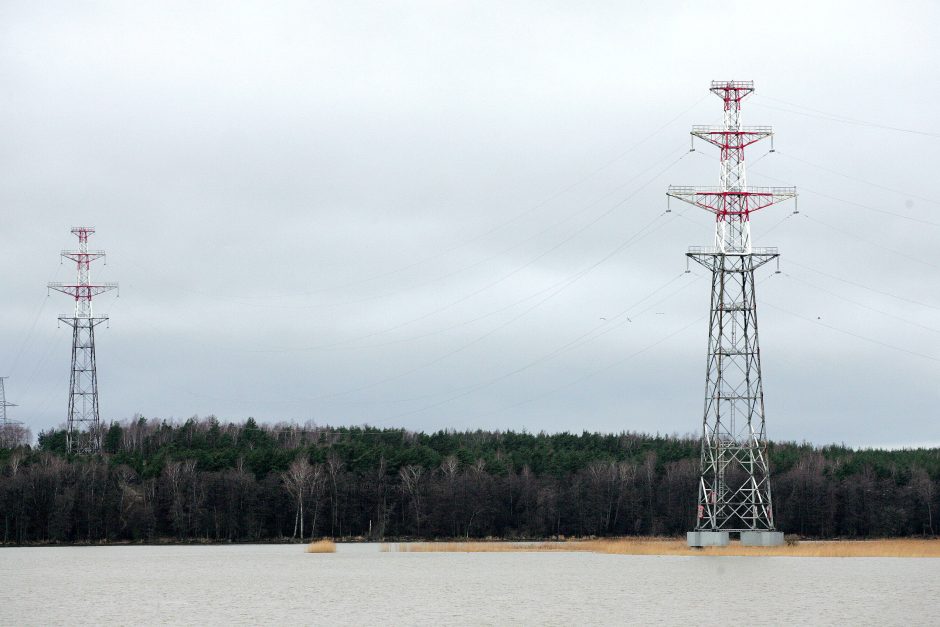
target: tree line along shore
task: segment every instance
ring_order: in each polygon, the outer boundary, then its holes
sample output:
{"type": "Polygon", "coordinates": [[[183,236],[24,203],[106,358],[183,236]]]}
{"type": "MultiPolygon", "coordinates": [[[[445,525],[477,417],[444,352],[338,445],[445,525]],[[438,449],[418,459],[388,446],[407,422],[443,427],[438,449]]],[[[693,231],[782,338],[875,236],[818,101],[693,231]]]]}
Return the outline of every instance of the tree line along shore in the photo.
{"type": "MultiPolygon", "coordinates": [[[[111,423],[104,431],[102,455],[72,456],[65,454],[65,432],[60,428],[40,433],[37,446],[0,447],[0,540],[7,544],[135,542],[262,542],[323,537],[371,540],[485,538],[536,539],[564,537],[675,536],[693,528],[700,448],[697,437],[638,434],[540,433],[486,431],[421,433],[397,429],[303,426],[293,424],[223,423],[211,417],[178,423],[137,417],[129,421],[111,423]]],[[[769,446],[777,528],[807,539],[934,536],[940,491],[940,449],[856,450],[843,446],[773,442],[769,446]]]]}

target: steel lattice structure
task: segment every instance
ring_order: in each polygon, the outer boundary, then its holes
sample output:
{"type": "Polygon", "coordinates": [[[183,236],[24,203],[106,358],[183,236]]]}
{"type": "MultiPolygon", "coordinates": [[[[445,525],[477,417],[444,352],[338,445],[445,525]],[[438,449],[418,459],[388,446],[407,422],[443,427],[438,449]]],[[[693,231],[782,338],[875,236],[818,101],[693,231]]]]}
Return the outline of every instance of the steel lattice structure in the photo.
{"type": "Polygon", "coordinates": [[[0,377],[0,423],[4,426],[11,424],[19,424],[19,421],[12,420],[8,418],[7,411],[7,407],[16,407],[17,405],[6,400],[5,391],[5,381],[8,377],[0,377]]]}
{"type": "Polygon", "coordinates": [[[75,227],[70,231],[79,238],[79,251],[62,251],[61,257],[75,262],[77,266],[77,279],[75,283],[49,283],[47,288],[73,296],[75,303],[74,314],[61,314],[58,319],[73,329],[70,386],[67,422],[67,445],[69,452],[84,453],[94,453],[101,450],[101,436],[95,352],[95,327],[108,320],[108,316],[94,316],[92,304],[93,297],[118,287],[117,283],[91,283],[90,268],[92,261],[106,258],[105,251],[88,251],[88,237],[96,232],[93,227],[75,227]]]}
{"type": "Polygon", "coordinates": [[[5,381],[8,377],[0,377],[0,446],[7,448],[11,448],[25,442],[22,442],[23,429],[21,421],[15,420],[9,418],[7,412],[7,407],[16,407],[17,405],[6,400],[5,389],[5,381]]]}
{"type": "Polygon", "coordinates": [[[712,283],[705,399],[696,528],[687,538],[691,546],[728,544],[729,532],[740,532],[743,544],[781,544],[783,535],[775,530],[767,450],[754,275],[756,269],[778,257],[776,248],[753,248],[750,231],[750,213],[796,196],[795,187],[747,187],[744,151],[750,145],[773,134],[771,126],[741,126],[741,100],[754,91],[753,81],[713,81],[710,88],[724,103],[724,125],[717,127],[693,126],[692,135],[720,148],[720,175],[718,187],[669,186],[667,194],[713,213],[716,218],[714,247],[691,247],[686,255],[712,272],[712,283]]]}

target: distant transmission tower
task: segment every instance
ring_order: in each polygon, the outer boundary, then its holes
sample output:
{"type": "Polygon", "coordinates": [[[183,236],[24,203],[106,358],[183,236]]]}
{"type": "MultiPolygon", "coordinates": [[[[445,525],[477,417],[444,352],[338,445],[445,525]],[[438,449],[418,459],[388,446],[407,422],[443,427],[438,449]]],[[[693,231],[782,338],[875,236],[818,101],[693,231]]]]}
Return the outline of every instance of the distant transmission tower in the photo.
{"type": "Polygon", "coordinates": [[[70,231],[79,238],[79,251],[62,251],[61,256],[77,263],[77,279],[75,284],[49,283],[48,288],[72,296],[76,302],[73,315],[64,314],[59,316],[59,320],[71,326],[73,330],[70,388],[67,424],[67,447],[69,452],[84,453],[94,453],[100,451],[101,437],[95,353],[94,327],[107,320],[107,316],[93,316],[92,297],[118,287],[117,283],[91,283],[90,266],[93,261],[105,258],[105,251],[88,251],[88,237],[95,232],[94,227],[75,227],[70,231]]]}
{"type": "Polygon", "coordinates": [[[0,424],[5,426],[8,424],[19,424],[18,421],[9,420],[7,413],[7,407],[16,407],[17,405],[6,400],[5,391],[5,381],[8,377],[4,376],[0,378],[0,424]]]}
{"type": "Polygon", "coordinates": [[[775,530],[769,473],[756,308],[754,270],[778,257],[777,248],[752,248],[749,219],[753,212],[797,195],[795,187],[750,187],[746,184],[744,148],[773,134],[770,126],[743,127],[740,123],[741,100],[754,91],[753,81],[712,81],[710,90],[724,100],[724,122],[722,126],[694,126],[691,134],[720,148],[720,178],[718,187],[669,186],[668,195],[704,209],[716,215],[715,247],[691,247],[687,256],[711,271],[712,279],[709,339],[696,530],[686,534],[689,546],[727,545],[732,531],[739,534],[743,545],[775,545],[783,543],[783,534],[775,530]]]}
{"type": "Polygon", "coordinates": [[[22,428],[22,422],[8,418],[7,407],[16,407],[16,404],[8,402],[5,395],[5,380],[9,377],[0,377],[0,447],[6,448],[10,448],[19,444],[23,434],[22,428]]]}

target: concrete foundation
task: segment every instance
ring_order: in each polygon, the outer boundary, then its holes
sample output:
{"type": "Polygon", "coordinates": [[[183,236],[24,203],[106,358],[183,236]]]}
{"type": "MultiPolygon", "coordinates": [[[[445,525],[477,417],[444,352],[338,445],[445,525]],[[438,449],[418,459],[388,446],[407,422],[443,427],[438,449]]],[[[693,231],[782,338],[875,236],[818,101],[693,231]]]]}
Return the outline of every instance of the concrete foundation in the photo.
{"type": "Polygon", "coordinates": [[[687,542],[689,547],[723,546],[727,546],[730,540],[728,531],[692,531],[687,533],[687,542]]]}
{"type": "Polygon", "coordinates": [[[741,544],[745,546],[779,546],[784,544],[784,536],[783,532],[775,531],[741,531],[740,536],[741,544]]]}

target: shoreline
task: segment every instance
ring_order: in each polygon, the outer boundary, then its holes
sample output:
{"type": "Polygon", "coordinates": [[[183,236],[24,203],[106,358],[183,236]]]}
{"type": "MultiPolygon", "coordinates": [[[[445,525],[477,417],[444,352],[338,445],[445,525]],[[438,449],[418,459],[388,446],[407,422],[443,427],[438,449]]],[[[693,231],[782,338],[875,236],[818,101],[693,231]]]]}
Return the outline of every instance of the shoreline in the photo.
{"type": "Polygon", "coordinates": [[[293,545],[304,548],[323,541],[337,545],[376,544],[382,553],[483,553],[582,552],[615,555],[704,556],[849,557],[940,558],[940,538],[848,538],[794,540],[778,547],[750,547],[734,542],[724,547],[689,548],[683,538],[663,537],[571,538],[521,539],[490,538],[475,540],[395,538],[381,540],[354,537],[331,540],[324,538],[298,540],[290,538],[261,540],[248,542],[182,541],[168,538],[137,542],[131,541],[101,542],[0,544],[0,548],[151,546],[293,545]]]}
{"type": "Polygon", "coordinates": [[[583,552],[616,555],[684,556],[765,557],[856,557],[919,558],[940,558],[940,538],[837,539],[797,541],[775,547],[745,546],[736,541],[725,547],[689,548],[684,538],[613,538],[544,542],[459,542],[383,543],[380,549],[384,552],[461,552],[467,553],[508,552],[583,552]]]}

